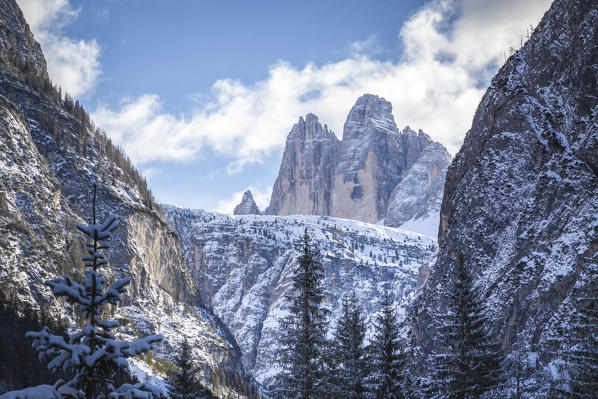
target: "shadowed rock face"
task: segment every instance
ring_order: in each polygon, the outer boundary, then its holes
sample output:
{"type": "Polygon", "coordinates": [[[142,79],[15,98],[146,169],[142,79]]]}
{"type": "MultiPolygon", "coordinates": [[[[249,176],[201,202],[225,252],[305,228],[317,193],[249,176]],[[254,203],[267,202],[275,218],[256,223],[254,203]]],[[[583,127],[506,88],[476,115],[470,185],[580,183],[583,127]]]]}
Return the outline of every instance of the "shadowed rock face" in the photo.
{"type": "Polygon", "coordinates": [[[280,215],[301,214],[317,214],[326,215],[330,213],[330,198],[332,187],[334,169],[339,153],[340,143],[332,131],[328,130],[326,125],[322,125],[314,114],[307,114],[305,118],[300,117],[298,123],[294,125],[287,138],[279,173],[274,185],[270,204],[264,213],[280,215]]]}
{"type": "MultiPolygon", "coordinates": [[[[425,133],[412,131],[408,126],[402,132],[397,129],[392,113],[392,106],[388,101],[377,96],[367,94],[360,97],[349,113],[344,128],[342,142],[333,133],[321,125],[313,114],[307,114],[305,121],[301,118],[291,131],[288,137],[278,177],[274,186],[270,204],[265,213],[278,215],[301,214],[327,215],[370,222],[376,222],[385,217],[389,207],[389,201],[392,193],[410,169],[420,158],[424,150],[432,141],[425,133]]],[[[434,212],[439,211],[436,202],[434,212]]],[[[440,198],[441,192],[435,195],[440,198]]],[[[426,180],[423,185],[429,185],[426,180]]]]}
{"type": "Polygon", "coordinates": [[[241,202],[235,207],[233,214],[238,215],[261,214],[253,198],[251,191],[247,190],[243,195],[241,202]]]}
{"type": "Polygon", "coordinates": [[[438,213],[441,204],[446,172],[451,160],[449,153],[440,143],[431,142],[422,152],[420,157],[393,191],[387,209],[384,225],[398,227],[410,220],[434,219],[434,223],[437,228],[439,220],[438,213]]]}
{"type": "MultiPolygon", "coordinates": [[[[429,294],[424,294],[417,305],[435,311],[444,306],[442,298],[438,301],[435,288],[453,266],[458,256],[462,255],[467,269],[488,298],[493,331],[501,337],[507,349],[515,339],[516,334],[546,361],[550,356],[546,346],[557,325],[566,320],[573,304],[571,289],[585,285],[592,274],[596,276],[596,265],[585,259],[594,256],[598,247],[598,88],[596,75],[598,68],[598,2],[590,0],[556,0],[525,46],[511,57],[493,79],[478,107],[470,130],[461,149],[448,169],[441,213],[438,260],[426,285],[429,294]]],[[[427,317],[419,319],[423,341],[427,341],[427,317]]]]}
{"type": "Polygon", "coordinates": [[[45,77],[47,77],[47,69],[46,62],[39,43],[35,41],[22,12],[14,0],[0,0],[0,54],[4,57],[19,57],[21,61],[29,63],[29,67],[45,77]]]}

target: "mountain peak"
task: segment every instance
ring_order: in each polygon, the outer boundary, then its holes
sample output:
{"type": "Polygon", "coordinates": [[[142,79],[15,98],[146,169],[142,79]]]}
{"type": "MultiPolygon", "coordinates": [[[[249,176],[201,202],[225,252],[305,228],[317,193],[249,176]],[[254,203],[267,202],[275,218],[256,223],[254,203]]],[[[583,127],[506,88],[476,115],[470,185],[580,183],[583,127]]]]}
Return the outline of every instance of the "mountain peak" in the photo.
{"type": "Polygon", "coordinates": [[[348,115],[345,124],[343,134],[343,140],[348,139],[358,139],[365,133],[373,133],[377,131],[384,131],[397,132],[397,128],[392,113],[392,104],[385,99],[376,95],[368,94],[364,94],[358,98],[348,115]],[[357,137],[352,133],[362,133],[357,137]]]}
{"type": "Polygon", "coordinates": [[[234,208],[233,214],[235,215],[261,214],[255,202],[252,194],[250,190],[244,192],[241,202],[234,208]]]}
{"type": "Polygon", "coordinates": [[[309,112],[304,118],[300,117],[298,122],[292,128],[287,138],[279,173],[274,185],[270,204],[265,211],[266,214],[286,215],[293,214],[328,214],[330,210],[329,195],[332,185],[332,176],[340,148],[340,142],[334,133],[326,125],[322,125],[316,115],[309,112]]]}
{"type": "Polygon", "coordinates": [[[313,139],[326,139],[334,141],[338,140],[333,132],[329,130],[326,124],[322,125],[316,115],[312,113],[309,113],[304,116],[300,116],[297,123],[292,128],[287,137],[287,142],[295,140],[305,141],[313,139]]]}
{"type": "Polygon", "coordinates": [[[432,142],[431,138],[420,130],[416,132],[407,126],[399,132],[392,115],[392,104],[384,98],[371,94],[364,94],[358,98],[347,116],[341,142],[326,126],[321,124],[315,114],[309,113],[299,118],[288,135],[278,177],[274,185],[270,204],[264,213],[280,215],[327,215],[370,222],[376,222],[385,217],[389,200],[393,190],[419,158],[428,144],[432,142]]]}

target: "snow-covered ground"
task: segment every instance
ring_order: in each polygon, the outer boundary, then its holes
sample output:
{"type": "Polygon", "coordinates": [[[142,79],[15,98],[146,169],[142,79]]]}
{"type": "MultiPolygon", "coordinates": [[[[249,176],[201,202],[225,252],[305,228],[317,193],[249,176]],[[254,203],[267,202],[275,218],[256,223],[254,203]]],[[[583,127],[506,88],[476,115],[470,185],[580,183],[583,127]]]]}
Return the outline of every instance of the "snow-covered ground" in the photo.
{"type": "Polygon", "coordinates": [[[320,259],[325,269],[325,305],[331,312],[331,329],[336,323],[342,297],[354,290],[366,318],[370,320],[378,309],[378,300],[385,285],[393,289],[398,307],[407,304],[416,285],[419,269],[437,251],[436,239],[422,234],[381,225],[324,216],[227,215],[164,205],[165,212],[181,240],[191,273],[199,288],[201,300],[217,314],[230,329],[241,349],[245,366],[259,382],[267,384],[278,371],[275,359],[280,331],[279,321],[287,312],[287,302],[285,296],[289,291],[297,255],[294,246],[306,230],[320,252],[320,259]]]}

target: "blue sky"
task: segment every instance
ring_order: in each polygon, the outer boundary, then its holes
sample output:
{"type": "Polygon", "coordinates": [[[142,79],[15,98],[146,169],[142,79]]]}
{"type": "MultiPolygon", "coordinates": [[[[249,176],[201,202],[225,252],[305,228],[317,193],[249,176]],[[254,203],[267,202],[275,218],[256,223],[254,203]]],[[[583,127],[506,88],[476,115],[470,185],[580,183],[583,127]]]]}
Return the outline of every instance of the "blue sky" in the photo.
{"type": "Polygon", "coordinates": [[[80,99],[97,122],[130,156],[145,175],[159,201],[190,207],[230,211],[246,188],[252,188],[262,209],[267,204],[271,187],[278,172],[285,136],[300,116],[312,111],[341,137],[343,120],[357,97],[366,92],[378,94],[393,102],[396,124],[422,129],[456,153],[486,86],[504,59],[504,50],[518,46],[529,25],[536,25],[549,4],[547,0],[507,0],[500,2],[486,0],[390,1],[311,1],[291,2],[114,0],[110,1],[54,0],[18,0],[47,57],[51,78],[80,99]]]}

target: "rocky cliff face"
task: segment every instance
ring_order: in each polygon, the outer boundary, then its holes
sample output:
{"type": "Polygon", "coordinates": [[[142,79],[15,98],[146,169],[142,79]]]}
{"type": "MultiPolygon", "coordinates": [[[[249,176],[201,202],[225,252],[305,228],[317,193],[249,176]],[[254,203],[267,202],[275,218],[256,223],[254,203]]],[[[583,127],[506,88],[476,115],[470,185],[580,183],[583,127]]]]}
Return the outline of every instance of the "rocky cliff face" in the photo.
{"type": "MultiPolygon", "coordinates": [[[[278,177],[275,183],[270,204],[265,213],[278,215],[301,214],[327,215],[370,222],[377,222],[385,217],[390,208],[389,203],[391,195],[413,165],[420,159],[424,150],[432,141],[426,134],[420,131],[416,133],[408,127],[399,132],[392,115],[392,105],[384,99],[373,95],[364,95],[358,99],[348,116],[344,126],[342,141],[320,124],[314,114],[307,114],[305,122],[302,117],[291,131],[288,137],[278,177]]],[[[423,180],[419,183],[432,195],[431,190],[442,185],[423,180]]],[[[429,158],[434,154],[440,156],[439,163],[445,162],[446,151],[428,153],[428,163],[435,162],[429,158]]],[[[419,204],[427,209],[432,204],[437,207],[433,210],[437,212],[439,203],[422,198],[426,203],[419,204]]],[[[406,220],[416,217],[415,213],[407,215],[407,210],[404,206],[401,211],[397,210],[406,220]]],[[[395,226],[400,217],[392,217],[392,222],[395,226]]],[[[441,190],[433,194],[440,199],[441,190]]],[[[444,177],[444,170],[436,175],[444,177]]]]}
{"type": "Polygon", "coordinates": [[[208,306],[229,326],[241,349],[245,368],[251,371],[258,381],[267,385],[280,370],[275,360],[280,334],[280,321],[287,311],[285,295],[290,293],[292,274],[296,265],[295,244],[306,227],[312,239],[320,246],[321,260],[325,270],[325,306],[332,311],[332,328],[338,316],[342,296],[354,288],[364,314],[369,319],[377,311],[376,304],[384,285],[388,284],[393,290],[399,303],[405,304],[416,286],[419,268],[436,250],[435,239],[387,227],[329,217],[307,216],[263,216],[249,215],[233,217],[201,211],[165,206],[165,212],[181,239],[191,272],[200,291],[202,302],[208,306]]]}
{"type": "Polygon", "coordinates": [[[247,190],[243,195],[241,202],[236,206],[233,212],[234,215],[240,215],[261,214],[253,198],[251,191],[247,190]]]}
{"type": "Polygon", "coordinates": [[[399,132],[393,119],[391,103],[377,96],[365,95],[359,98],[349,113],[344,126],[340,158],[335,170],[331,215],[343,218],[350,218],[371,222],[376,222],[384,218],[391,193],[407,171],[419,157],[422,151],[431,141],[427,135],[418,135],[409,128],[399,132]]]}
{"type": "Polygon", "coordinates": [[[65,310],[64,304],[54,299],[42,281],[64,274],[82,276],[81,262],[84,240],[76,231],[75,225],[90,217],[89,189],[93,180],[100,184],[98,217],[106,217],[109,213],[117,216],[121,226],[113,237],[107,256],[111,263],[106,273],[109,279],[125,275],[133,279],[117,316],[125,325],[120,331],[125,335],[145,335],[154,332],[163,332],[167,340],[157,352],[159,357],[168,357],[181,338],[180,329],[197,343],[195,354],[207,370],[223,367],[242,374],[242,369],[234,341],[215,317],[206,310],[196,306],[198,293],[190,274],[177,236],[167,224],[138,173],[131,165],[129,160],[114,147],[106,136],[92,129],[88,115],[79,104],[60,97],[48,80],[43,55],[28,28],[16,3],[11,0],[1,0],[0,14],[0,212],[0,301],[17,310],[21,316],[34,317],[44,311],[56,319],[65,318],[70,322],[76,322],[75,314],[65,310]]]}
{"type": "MultiPolygon", "coordinates": [[[[585,284],[597,275],[596,265],[587,260],[598,251],[598,97],[598,3],[590,0],[556,0],[524,47],[512,56],[493,79],[476,112],[471,128],[447,173],[439,236],[440,253],[427,285],[428,290],[417,303],[436,309],[443,306],[443,299],[436,296],[437,288],[459,254],[489,303],[493,330],[502,340],[504,348],[508,350],[515,339],[521,339],[545,364],[551,357],[548,344],[550,336],[566,326],[565,321],[573,303],[570,290],[585,284]]],[[[426,317],[421,317],[420,331],[426,332],[426,317]]]]}
{"type": "Polygon", "coordinates": [[[328,129],[326,125],[322,126],[315,114],[307,114],[305,118],[300,117],[298,123],[294,125],[287,138],[279,173],[274,185],[270,204],[265,213],[279,215],[302,214],[313,214],[328,215],[330,211],[330,204],[334,170],[339,153],[340,143],[334,133],[328,129]]]}
{"type": "Polygon", "coordinates": [[[29,62],[29,67],[44,77],[48,77],[46,62],[39,43],[35,41],[28,25],[25,20],[22,12],[14,0],[0,0],[0,31],[0,52],[3,58],[9,58],[15,61],[18,59],[22,62],[29,62]]]}
{"type": "Polygon", "coordinates": [[[432,142],[425,147],[420,156],[393,191],[388,204],[384,225],[402,228],[407,230],[419,232],[431,236],[437,236],[439,221],[439,210],[441,205],[444,187],[446,172],[451,160],[449,153],[440,143],[432,142]]]}

